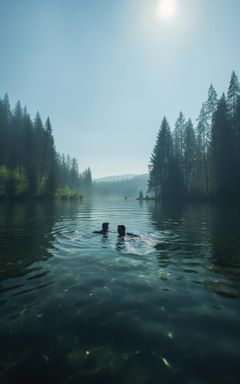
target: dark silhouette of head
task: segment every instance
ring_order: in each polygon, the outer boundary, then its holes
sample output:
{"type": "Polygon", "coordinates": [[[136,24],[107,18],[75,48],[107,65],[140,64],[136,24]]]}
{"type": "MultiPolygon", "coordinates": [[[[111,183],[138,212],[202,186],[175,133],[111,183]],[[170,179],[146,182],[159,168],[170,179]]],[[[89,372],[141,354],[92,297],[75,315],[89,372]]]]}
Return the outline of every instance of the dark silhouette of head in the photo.
{"type": "Polygon", "coordinates": [[[106,223],[102,223],[102,231],[104,232],[108,232],[109,228],[109,223],[105,222],[106,223]]]}
{"type": "Polygon", "coordinates": [[[125,236],[126,232],[126,229],[125,225],[118,225],[118,229],[117,229],[119,237],[120,236],[125,236]]]}

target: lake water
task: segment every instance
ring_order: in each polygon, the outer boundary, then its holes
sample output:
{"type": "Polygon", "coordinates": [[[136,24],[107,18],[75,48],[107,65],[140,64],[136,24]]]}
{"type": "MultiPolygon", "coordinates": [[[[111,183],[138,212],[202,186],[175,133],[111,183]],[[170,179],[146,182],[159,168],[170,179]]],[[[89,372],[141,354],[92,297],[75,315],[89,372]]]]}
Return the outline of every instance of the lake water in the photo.
{"type": "Polygon", "coordinates": [[[203,205],[173,206],[131,200],[94,198],[82,202],[22,203],[0,203],[0,384],[56,383],[61,384],[96,383],[157,384],[161,383],[192,384],[238,384],[240,374],[240,208],[203,205]],[[138,238],[118,239],[116,232],[117,224],[126,224],[128,231],[138,234],[138,238]],[[92,234],[105,221],[109,221],[112,232],[106,237],[92,234]]]}

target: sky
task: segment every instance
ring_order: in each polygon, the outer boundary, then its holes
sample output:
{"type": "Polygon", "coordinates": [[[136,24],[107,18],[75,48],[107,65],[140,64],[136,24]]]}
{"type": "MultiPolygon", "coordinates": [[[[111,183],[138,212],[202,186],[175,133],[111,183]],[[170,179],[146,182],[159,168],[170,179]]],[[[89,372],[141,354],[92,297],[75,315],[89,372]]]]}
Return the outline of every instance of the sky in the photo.
{"type": "Polygon", "coordinates": [[[90,166],[94,178],[110,175],[146,173],[161,121],[166,116],[172,129],[180,111],[195,124],[202,104],[206,99],[209,86],[213,84],[219,96],[227,90],[233,69],[240,78],[239,22],[240,0],[40,0],[0,0],[0,98],[7,92],[13,107],[19,99],[22,105],[26,105],[32,118],[39,111],[43,121],[50,117],[57,150],[77,159],[81,171],[90,166]]]}

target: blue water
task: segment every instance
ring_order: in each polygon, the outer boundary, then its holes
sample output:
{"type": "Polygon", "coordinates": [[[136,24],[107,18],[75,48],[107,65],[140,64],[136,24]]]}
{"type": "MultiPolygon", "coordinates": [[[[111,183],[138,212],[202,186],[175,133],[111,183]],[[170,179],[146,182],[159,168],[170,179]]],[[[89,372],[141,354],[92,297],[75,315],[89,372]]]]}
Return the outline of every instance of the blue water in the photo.
{"type": "Polygon", "coordinates": [[[152,201],[140,203],[136,200],[106,199],[91,198],[81,203],[72,202],[40,203],[12,203],[0,205],[0,384],[33,383],[140,383],[233,384],[239,382],[240,364],[240,211],[237,207],[221,207],[214,205],[195,205],[181,206],[156,204],[152,201]],[[125,224],[128,231],[137,234],[138,238],[119,239],[116,232],[117,224],[125,224]],[[100,229],[103,221],[110,222],[110,233],[106,236],[92,234],[93,230],[100,229]]]}

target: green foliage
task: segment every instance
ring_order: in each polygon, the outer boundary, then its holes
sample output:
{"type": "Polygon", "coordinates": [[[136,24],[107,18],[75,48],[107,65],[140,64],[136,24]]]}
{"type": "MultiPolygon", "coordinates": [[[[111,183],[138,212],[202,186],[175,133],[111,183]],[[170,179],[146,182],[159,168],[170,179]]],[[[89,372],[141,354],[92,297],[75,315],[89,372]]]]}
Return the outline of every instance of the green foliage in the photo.
{"type": "Polygon", "coordinates": [[[192,121],[189,119],[187,123],[185,124],[184,135],[184,143],[183,166],[183,170],[185,190],[186,195],[188,195],[192,193],[195,189],[195,185],[196,177],[195,173],[196,171],[196,139],[192,121]]]}
{"type": "Polygon", "coordinates": [[[240,95],[240,86],[237,75],[236,75],[235,71],[233,71],[231,77],[227,95],[227,103],[229,115],[230,115],[232,118],[235,113],[237,105],[238,98],[240,95]]]}
{"type": "Polygon", "coordinates": [[[179,116],[175,124],[175,127],[173,135],[174,147],[174,154],[177,160],[182,164],[183,160],[184,142],[184,136],[185,122],[185,118],[182,112],[180,112],[179,116]]]}
{"type": "Polygon", "coordinates": [[[129,179],[124,179],[112,181],[98,181],[93,183],[93,187],[92,189],[95,194],[103,196],[107,196],[111,195],[125,197],[125,196],[130,197],[136,197],[140,190],[147,191],[147,183],[148,175],[139,175],[129,179]]]}
{"type": "Polygon", "coordinates": [[[229,116],[227,106],[225,95],[223,95],[220,100],[215,115],[212,130],[212,151],[213,173],[216,189],[216,194],[223,198],[232,197],[240,192],[236,188],[236,182],[239,175],[239,169],[235,166],[237,165],[236,140],[236,136],[234,131],[232,122],[229,116]]]}
{"type": "Polygon", "coordinates": [[[150,161],[149,190],[155,198],[170,199],[239,199],[240,181],[240,86],[235,72],[233,71],[226,100],[224,94],[218,102],[216,92],[212,85],[209,87],[207,100],[202,106],[197,123],[197,128],[193,127],[191,120],[186,121],[181,111],[172,134],[165,118],[164,117],[150,161]],[[171,149],[171,139],[173,143],[173,155],[171,149]]]}
{"type": "Polygon", "coordinates": [[[155,146],[151,157],[150,164],[149,191],[153,191],[156,197],[167,198],[172,198],[175,192],[174,187],[172,181],[176,179],[174,178],[176,170],[175,168],[176,164],[174,160],[173,142],[169,125],[165,116],[162,121],[155,146]]]}
{"type": "Polygon", "coordinates": [[[79,192],[75,192],[71,191],[69,187],[66,185],[65,187],[57,189],[56,194],[56,198],[62,200],[79,200],[83,199],[83,194],[79,192]]]}
{"type": "Polygon", "coordinates": [[[17,103],[12,113],[7,94],[4,98],[0,103],[0,197],[14,199],[26,197],[49,198],[55,197],[57,189],[67,185],[71,192],[78,193],[85,190],[90,192],[92,184],[91,172],[89,168],[80,175],[76,158],[72,159],[68,156],[66,161],[65,156],[57,154],[54,141],[50,119],[48,118],[44,126],[38,111],[33,122],[31,120],[26,108],[22,108],[20,102],[17,103]]]}
{"type": "Polygon", "coordinates": [[[143,200],[144,196],[143,191],[140,191],[139,194],[138,198],[139,200],[143,200]]]}
{"type": "Polygon", "coordinates": [[[6,188],[8,177],[8,171],[6,167],[7,166],[0,166],[0,198],[6,198],[7,194],[6,188]]]}
{"type": "Polygon", "coordinates": [[[28,192],[28,183],[24,169],[20,167],[18,167],[14,169],[9,169],[5,167],[7,166],[1,166],[0,169],[0,198],[6,198],[8,197],[12,199],[15,199],[24,197],[28,192]]]}

